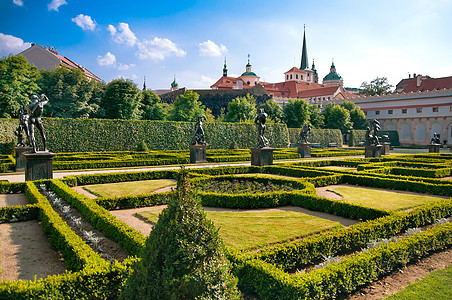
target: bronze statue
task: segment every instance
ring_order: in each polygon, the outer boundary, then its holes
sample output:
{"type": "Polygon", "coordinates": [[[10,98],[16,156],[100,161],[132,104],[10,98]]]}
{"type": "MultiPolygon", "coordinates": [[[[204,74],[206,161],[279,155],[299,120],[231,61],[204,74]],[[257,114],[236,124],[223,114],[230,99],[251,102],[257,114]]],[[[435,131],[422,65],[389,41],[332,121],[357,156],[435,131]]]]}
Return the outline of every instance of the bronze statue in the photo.
{"type": "Polygon", "coordinates": [[[369,146],[376,146],[380,145],[379,139],[377,135],[378,131],[380,131],[380,122],[376,119],[375,119],[371,121],[369,125],[366,129],[366,145],[369,146]]]}
{"type": "Polygon", "coordinates": [[[31,100],[32,102],[28,105],[27,109],[29,117],[28,122],[28,126],[29,138],[32,148],[33,148],[31,152],[34,153],[38,152],[38,150],[34,134],[34,127],[36,126],[40,133],[43,141],[44,151],[48,151],[46,147],[46,138],[43,127],[42,123],[41,118],[43,111],[44,106],[49,100],[46,95],[42,94],[39,98],[36,94],[31,96],[31,100]]]}
{"type": "Polygon", "coordinates": [[[195,126],[195,132],[190,144],[193,145],[206,145],[206,143],[204,139],[204,131],[202,126],[202,122],[206,120],[206,117],[204,116],[200,116],[195,126]]]}
{"type": "Polygon", "coordinates": [[[439,133],[435,133],[434,132],[433,137],[431,140],[430,144],[435,145],[435,144],[437,145],[441,145],[440,136],[440,134],[439,133]]]}
{"type": "Polygon", "coordinates": [[[258,144],[257,148],[261,148],[266,147],[269,145],[269,141],[264,136],[266,125],[265,125],[268,114],[266,113],[265,112],[263,108],[260,108],[258,114],[255,119],[254,123],[259,126],[258,127],[258,144]]]}
{"type": "Polygon", "coordinates": [[[29,116],[26,111],[25,107],[21,107],[19,111],[19,125],[14,133],[18,138],[18,142],[16,146],[19,147],[25,147],[23,132],[25,132],[25,133],[28,139],[29,137],[28,124],[29,116]]]}
{"type": "Polygon", "coordinates": [[[309,143],[308,141],[308,137],[311,131],[311,125],[306,123],[303,126],[301,131],[300,132],[299,143],[309,143]]]}

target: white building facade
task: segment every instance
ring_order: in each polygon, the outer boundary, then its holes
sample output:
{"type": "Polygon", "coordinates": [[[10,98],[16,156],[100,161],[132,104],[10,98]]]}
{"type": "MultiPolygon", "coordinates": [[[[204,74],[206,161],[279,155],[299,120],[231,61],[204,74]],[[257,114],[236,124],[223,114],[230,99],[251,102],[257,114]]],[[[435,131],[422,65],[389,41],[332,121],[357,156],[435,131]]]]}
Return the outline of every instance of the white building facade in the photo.
{"type": "Polygon", "coordinates": [[[452,145],[452,89],[444,89],[422,92],[392,94],[381,96],[365,97],[349,99],[362,109],[369,120],[378,119],[382,125],[382,130],[397,130],[399,135],[399,140],[402,145],[425,145],[429,143],[434,133],[439,133],[442,142],[446,141],[448,145],[452,145]]]}

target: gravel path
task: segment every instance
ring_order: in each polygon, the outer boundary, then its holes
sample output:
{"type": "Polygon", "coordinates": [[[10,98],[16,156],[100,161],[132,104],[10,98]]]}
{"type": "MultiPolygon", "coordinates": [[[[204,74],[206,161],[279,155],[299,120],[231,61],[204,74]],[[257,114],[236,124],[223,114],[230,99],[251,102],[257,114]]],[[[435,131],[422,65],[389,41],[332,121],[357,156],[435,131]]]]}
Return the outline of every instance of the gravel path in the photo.
{"type": "Polygon", "coordinates": [[[25,205],[29,204],[29,202],[25,194],[23,193],[20,193],[16,194],[0,194],[0,207],[12,206],[19,205],[25,205]]]}

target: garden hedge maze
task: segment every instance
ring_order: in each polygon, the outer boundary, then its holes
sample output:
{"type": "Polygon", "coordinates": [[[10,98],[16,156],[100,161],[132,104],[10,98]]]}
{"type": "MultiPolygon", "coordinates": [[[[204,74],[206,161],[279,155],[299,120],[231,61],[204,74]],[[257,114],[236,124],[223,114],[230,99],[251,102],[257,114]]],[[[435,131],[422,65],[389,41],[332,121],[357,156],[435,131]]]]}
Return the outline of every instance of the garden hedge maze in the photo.
{"type": "MultiPolygon", "coordinates": [[[[432,252],[444,250],[452,245],[452,226],[450,222],[452,213],[452,181],[443,178],[451,176],[452,156],[448,154],[425,154],[384,157],[376,159],[359,158],[282,163],[264,167],[246,166],[230,166],[190,170],[191,184],[204,206],[240,209],[250,209],[295,206],[361,221],[355,225],[329,230],[303,238],[267,245],[257,249],[239,250],[229,246],[226,250],[241,292],[256,296],[260,299],[334,299],[352,292],[432,252]],[[441,196],[438,200],[406,210],[389,210],[318,196],[314,188],[339,184],[406,191],[441,196]]],[[[51,244],[62,254],[68,272],[34,281],[0,281],[0,299],[114,299],[131,270],[131,265],[139,259],[146,237],[138,231],[115,218],[109,210],[161,205],[166,203],[166,193],[90,199],[74,191],[71,187],[93,184],[175,178],[177,171],[148,171],[70,176],[63,179],[21,183],[0,182],[0,194],[26,192],[30,205],[0,208],[0,222],[18,222],[33,219],[38,219],[51,244]],[[120,245],[128,257],[119,260],[109,257],[96,250],[94,241],[81,236],[72,229],[79,217],[66,217],[60,212],[64,207],[80,214],[84,222],[91,224],[99,235],[120,245]],[[59,205],[55,197],[65,202],[59,205]]]]}

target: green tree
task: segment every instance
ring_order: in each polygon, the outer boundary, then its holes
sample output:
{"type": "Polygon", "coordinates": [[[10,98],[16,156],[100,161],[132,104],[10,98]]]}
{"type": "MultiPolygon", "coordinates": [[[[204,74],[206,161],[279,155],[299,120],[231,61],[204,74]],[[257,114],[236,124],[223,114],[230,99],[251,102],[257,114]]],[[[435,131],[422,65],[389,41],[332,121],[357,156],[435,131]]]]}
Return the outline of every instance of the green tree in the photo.
{"type": "Polygon", "coordinates": [[[324,119],[324,128],[333,129],[340,129],[343,134],[349,132],[353,125],[350,121],[350,115],[349,111],[345,108],[339,105],[330,103],[325,106],[323,113],[324,119]]]}
{"type": "Polygon", "coordinates": [[[324,123],[323,116],[321,113],[320,106],[317,104],[313,104],[315,105],[310,105],[308,106],[309,114],[309,121],[313,128],[320,128],[322,127],[324,123]]]}
{"type": "Polygon", "coordinates": [[[85,118],[96,115],[99,108],[99,97],[103,91],[103,84],[93,80],[88,80],[84,75],[80,69],[70,69],[63,67],[59,67],[53,71],[45,70],[41,71],[41,78],[38,83],[43,93],[47,95],[49,99],[48,107],[45,111],[45,116],[67,118],[85,118]]]}
{"type": "Polygon", "coordinates": [[[161,100],[159,96],[149,90],[144,90],[141,95],[141,103],[140,110],[142,111],[141,118],[145,120],[164,120],[166,112],[162,103],[160,103],[161,100]]]}
{"type": "Polygon", "coordinates": [[[116,79],[107,84],[104,96],[102,100],[101,105],[105,112],[105,117],[111,119],[139,119],[139,103],[140,105],[139,91],[135,83],[128,79],[124,79],[116,79]]]}
{"type": "Polygon", "coordinates": [[[280,106],[272,99],[268,99],[267,101],[260,106],[260,108],[263,108],[265,112],[269,115],[270,119],[277,123],[282,123],[283,121],[283,112],[280,106]]]}
{"type": "Polygon", "coordinates": [[[350,114],[350,121],[353,125],[353,129],[365,129],[367,125],[367,119],[363,111],[353,102],[347,100],[343,102],[339,105],[341,106],[348,110],[350,114]]]}
{"type": "Polygon", "coordinates": [[[385,77],[377,77],[369,83],[365,82],[364,81],[361,85],[361,89],[360,94],[369,96],[382,95],[388,94],[391,93],[391,90],[393,86],[389,84],[387,78],[385,77]]]}
{"type": "Polygon", "coordinates": [[[213,118],[211,115],[210,110],[206,110],[205,106],[199,101],[199,95],[191,90],[187,90],[184,94],[178,96],[175,100],[173,105],[169,109],[169,114],[167,119],[173,121],[180,121],[193,122],[197,121],[198,117],[205,116],[209,121],[213,118]]]}
{"type": "Polygon", "coordinates": [[[38,94],[40,90],[37,84],[40,73],[36,67],[28,63],[25,57],[20,55],[18,56],[9,56],[0,60],[0,118],[6,118],[17,117],[20,107],[28,105],[30,101],[30,96],[34,94],[38,94]]]}
{"type": "Polygon", "coordinates": [[[240,294],[236,288],[237,280],[230,272],[230,265],[225,256],[223,243],[212,222],[207,219],[199,200],[189,191],[187,173],[182,169],[178,179],[177,189],[170,196],[168,200],[168,207],[162,211],[157,222],[146,241],[142,258],[133,268],[133,272],[126,282],[119,299],[212,299],[240,299],[240,294]]]}
{"type": "Polygon", "coordinates": [[[309,116],[310,114],[308,104],[305,100],[295,99],[297,100],[289,99],[289,101],[283,108],[284,120],[288,128],[301,128],[304,123],[309,120],[309,116]]]}
{"type": "Polygon", "coordinates": [[[254,120],[257,114],[255,98],[252,95],[248,94],[244,97],[238,97],[234,99],[228,103],[227,112],[224,118],[225,122],[244,122],[254,120]]]}

